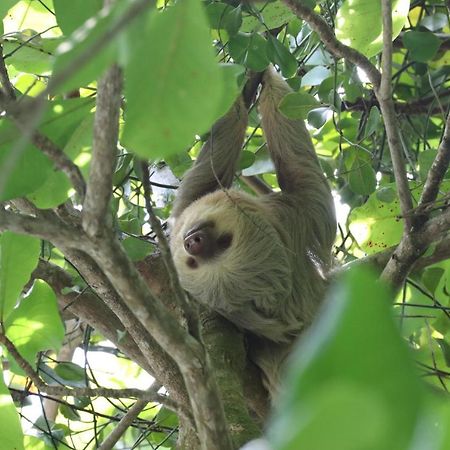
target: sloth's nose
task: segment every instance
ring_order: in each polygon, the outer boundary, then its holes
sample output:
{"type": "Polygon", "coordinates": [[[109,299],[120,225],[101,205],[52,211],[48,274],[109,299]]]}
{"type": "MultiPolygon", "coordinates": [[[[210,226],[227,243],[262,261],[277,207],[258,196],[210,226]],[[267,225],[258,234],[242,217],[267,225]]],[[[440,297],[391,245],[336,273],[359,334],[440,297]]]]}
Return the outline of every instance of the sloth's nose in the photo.
{"type": "Polygon", "coordinates": [[[195,256],[199,256],[204,258],[211,257],[213,254],[215,249],[214,240],[210,231],[207,227],[193,232],[187,235],[184,239],[184,247],[188,254],[195,256]]]}

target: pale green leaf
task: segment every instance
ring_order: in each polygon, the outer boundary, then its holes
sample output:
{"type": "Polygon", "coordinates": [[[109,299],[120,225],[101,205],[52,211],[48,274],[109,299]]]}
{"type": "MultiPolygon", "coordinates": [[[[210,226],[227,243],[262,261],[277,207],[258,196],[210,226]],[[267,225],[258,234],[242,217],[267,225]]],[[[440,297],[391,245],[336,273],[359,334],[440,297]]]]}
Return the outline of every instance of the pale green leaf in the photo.
{"type": "Polygon", "coordinates": [[[20,235],[7,231],[0,234],[0,319],[3,321],[7,318],[19,299],[20,294],[25,285],[28,281],[32,272],[35,268],[38,262],[41,246],[39,239],[25,235],[20,235]]]}
{"type": "Polygon", "coordinates": [[[293,119],[301,119],[306,120],[309,112],[314,109],[321,105],[313,96],[305,92],[301,91],[287,94],[281,101],[279,107],[280,111],[288,118],[293,119]]]}
{"type": "Polygon", "coordinates": [[[52,289],[44,281],[35,280],[31,293],[21,300],[18,307],[13,310],[6,319],[5,324],[6,335],[13,343],[22,356],[33,366],[35,366],[35,360],[38,352],[46,350],[52,350],[57,351],[61,347],[64,337],[64,327],[58,309],[56,297],[52,289]]]}
{"type": "Polygon", "coordinates": [[[2,370],[0,373],[0,441],[2,450],[24,450],[23,440],[24,438],[20,423],[19,416],[8,389],[4,382],[2,370]]]}
{"type": "MultiPolygon", "coordinates": [[[[336,18],[336,37],[345,44],[354,48],[362,53],[367,57],[371,57],[379,53],[382,49],[382,26],[381,1],[367,0],[346,0],[339,9],[336,18]]],[[[399,34],[406,22],[409,10],[410,0],[392,0],[393,35],[391,39],[395,39],[399,34]]]]}

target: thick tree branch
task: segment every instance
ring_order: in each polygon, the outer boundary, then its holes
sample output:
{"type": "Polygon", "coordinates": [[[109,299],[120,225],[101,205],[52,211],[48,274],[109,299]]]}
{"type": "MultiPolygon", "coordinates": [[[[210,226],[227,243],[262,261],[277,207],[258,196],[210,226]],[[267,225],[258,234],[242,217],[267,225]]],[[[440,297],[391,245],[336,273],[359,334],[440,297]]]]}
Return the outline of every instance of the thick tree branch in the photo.
{"type": "Polygon", "coordinates": [[[201,446],[205,449],[231,449],[232,445],[216,383],[212,374],[205,351],[200,343],[185,331],[174,319],[157,299],[153,296],[117,241],[108,232],[102,237],[92,241],[92,248],[88,251],[111,282],[114,288],[132,310],[144,327],[151,331],[154,338],[166,352],[170,353],[178,365],[183,375],[189,395],[201,446]]]}
{"type": "Polygon", "coordinates": [[[25,234],[37,237],[41,239],[53,242],[57,245],[76,246],[77,244],[73,242],[73,236],[78,234],[76,228],[70,227],[58,220],[57,216],[52,214],[51,217],[43,216],[38,217],[33,217],[29,215],[22,215],[2,208],[0,204],[0,231],[12,231],[21,234],[25,234]]]}
{"type": "Polygon", "coordinates": [[[90,172],[83,209],[83,228],[90,237],[102,232],[102,228],[109,225],[106,221],[109,217],[108,211],[112,189],[112,182],[116,159],[119,125],[119,118],[121,101],[122,75],[121,70],[116,66],[112,66],[98,83],[94,128],[92,158],[90,168],[90,172]]]}

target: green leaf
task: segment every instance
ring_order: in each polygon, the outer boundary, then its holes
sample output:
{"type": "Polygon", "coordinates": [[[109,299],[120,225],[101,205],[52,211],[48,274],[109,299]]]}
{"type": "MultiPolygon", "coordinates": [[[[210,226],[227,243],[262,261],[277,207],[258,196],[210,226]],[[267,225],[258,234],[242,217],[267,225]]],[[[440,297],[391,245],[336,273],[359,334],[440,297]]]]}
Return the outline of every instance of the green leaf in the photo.
{"type": "MultiPolygon", "coordinates": [[[[36,356],[38,352],[51,349],[56,351],[61,347],[64,337],[64,327],[59,314],[56,298],[52,289],[44,281],[35,280],[31,293],[20,301],[19,306],[10,313],[5,322],[5,326],[6,334],[13,343],[22,356],[34,367],[36,356]]],[[[19,373],[23,373],[20,369],[19,373]]]]}
{"type": "Polygon", "coordinates": [[[235,61],[246,66],[248,68],[255,71],[263,71],[270,63],[267,53],[267,40],[258,33],[247,34],[249,33],[239,33],[229,41],[228,46],[230,54],[235,61]]]}
{"type": "Polygon", "coordinates": [[[379,111],[377,107],[373,106],[370,110],[365,129],[365,135],[366,139],[368,137],[377,131],[379,126],[381,122],[381,116],[379,111]]]}
{"type": "Polygon", "coordinates": [[[86,379],[86,373],[84,368],[78,365],[71,362],[59,362],[56,366],[54,370],[60,379],[66,382],[71,382],[75,381],[80,382],[80,381],[84,383],[86,379]]]}
{"type": "Polygon", "coordinates": [[[209,30],[202,6],[197,0],[184,0],[150,17],[141,33],[140,41],[136,43],[131,59],[126,69],[126,86],[127,108],[126,121],[122,140],[129,149],[144,157],[152,157],[172,154],[180,151],[188,146],[195,134],[205,132],[224,111],[222,111],[224,90],[223,73],[216,62],[210,42],[209,30]],[[145,89],[142,89],[143,75],[145,79],[145,89]]]}
{"type": "MultiPolygon", "coordinates": [[[[71,76],[66,77],[65,81],[57,88],[56,93],[62,93],[69,92],[73,90],[87,85],[101,76],[105,69],[118,60],[119,56],[119,43],[126,47],[125,33],[119,33],[106,44],[100,51],[96,52],[95,57],[88,57],[99,40],[112,28],[113,28],[122,15],[130,6],[130,2],[115,2],[114,6],[106,15],[103,9],[89,21],[77,29],[72,35],[68,37],[58,49],[57,56],[53,71],[54,77],[59,75],[78,58],[82,55],[87,55],[84,59],[85,63],[72,72],[71,76]]],[[[135,27],[139,29],[137,25],[137,20],[129,22],[128,27],[135,27]]],[[[138,20],[144,20],[147,14],[143,14],[138,20]]],[[[65,7],[72,8],[72,4],[70,1],[65,7]]]]}
{"type": "Polygon", "coordinates": [[[53,0],[54,8],[58,24],[65,35],[69,35],[73,32],[88,19],[96,15],[101,9],[103,2],[100,0],[72,0],[69,2],[66,0],[53,0]]]}
{"type": "Polygon", "coordinates": [[[234,8],[230,5],[219,2],[214,2],[207,5],[205,10],[209,21],[210,27],[214,29],[225,29],[229,34],[231,36],[235,35],[239,30],[242,23],[242,10],[241,6],[234,8]]]}
{"type": "Polygon", "coordinates": [[[133,237],[127,237],[121,242],[127,254],[132,261],[139,261],[143,259],[154,250],[153,246],[149,243],[137,238],[133,237]]]}
{"type": "Polygon", "coordinates": [[[437,155],[437,149],[428,149],[419,153],[418,161],[419,163],[419,172],[421,180],[425,181],[428,175],[430,169],[437,155]]]}
{"type": "Polygon", "coordinates": [[[448,26],[448,18],[446,14],[440,13],[436,13],[432,15],[426,16],[421,20],[420,25],[427,28],[429,30],[433,32],[440,30],[448,26]]]}
{"type": "MultiPolygon", "coordinates": [[[[52,162],[32,145],[26,145],[21,153],[16,150],[16,142],[20,140],[21,135],[12,124],[6,121],[0,121],[0,201],[27,195],[32,193],[41,187],[51,174],[52,162]]],[[[72,99],[48,102],[45,115],[39,129],[42,133],[50,138],[58,146],[63,149],[81,122],[89,113],[94,104],[92,99],[72,99]]],[[[46,203],[44,200],[41,206],[46,207],[57,206],[52,202],[46,203]]],[[[60,174],[55,176],[60,180],[65,180],[60,174]]],[[[66,185],[56,184],[63,189],[66,185]]],[[[62,194],[53,192],[52,195],[62,194]]]]}
{"type": "Polygon", "coordinates": [[[1,448],[5,450],[24,450],[23,440],[24,438],[20,423],[19,416],[8,389],[4,382],[2,370],[0,373],[0,396],[1,400],[0,407],[0,426],[1,448]]]}
{"type": "MultiPolygon", "coordinates": [[[[92,142],[93,128],[93,114],[86,109],[84,112],[85,117],[73,133],[67,132],[66,137],[68,137],[67,143],[63,147],[64,152],[76,163],[85,177],[88,177],[88,171],[91,154],[90,154],[92,142]]],[[[38,208],[46,209],[55,207],[65,202],[73,192],[73,188],[71,183],[65,174],[59,171],[53,171],[50,175],[40,187],[27,196],[38,208]]],[[[76,119],[73,115],[71,119],[76,119]]]]}
{"type": "Polygon", "coordinates": [[[284,5],[281,1],[278,0],[273,2],[260,4],[256,3],[252,3],[252,15],[244,16],[243,23],[241,29],[245,32],[251,32],[260,28],[262,28],[262,23],[268,29],[275,29],[287,23],[296,18],[295,14],[291,10],[288,6],[284,5]]]}
{"type": "Polygon", "coordinates": [[[0,19],[3,19],[6,15],[9,9],[13,7],[17,2],[18,4],[18,0],[2,0],[2,2],[0,4],[0,19]]]}
{"type": "MultiPolygon", "coordinates": [[[[12,36],[15,40],[10,39],[2,43],[5,55],[12,55],[6,60],[9,66],[10,64],[19,71],[40,75],[49,73],[53,67],[54,59],[54,54],[57,47],[61,42],[61,38],[36,38],[29,42],[30,35],[22,33],[17,33],[12,36]]],[[[33,35],[36,33],[33,31],[33,35]]]]}
{"type": "MultiPolygon", "coordinates": [[[[376,191],[369,198],[365,204],[354,209],[349,216],[349,228],[351,232],[355,237],[360,247],[368,254],[372,254],[381,251],[398,243],[402,235],[403,229],[403,223],[400,218],[400,211],[398,198],[388,203],[378,200],[376,191]]],[[[393,189],[395,193],[395,185],[393,189]]]]}
{"type": "Polygon", "coordinates": [[[269,39],[267,45],[267,52],[268,56],[273,63],[279,66],[284,77],[289,78],[295,75],[297,70],[297,61],[293,55],[284,44],[277,39],[271,35],[269,35],[269,39]]]}
{"type": "Polygon", "coordinates": [[[407,31],[402,38],[405,46],[410,52],[410,58],[415,61],[422,62],[426,62],[435,56],[439,48],[441,43],[440,39],[431,32],[411,31],[407,31]]]}
{"type": "Polygon", "coordinates": [[[445,272],[445,270],[439,267],[429,267],[422,273],[422,282],[431,293],[435,293],[437,287],[441,279],[445,272]]]}
{"type": "Polygon", "coordinates": [[[307,334],[292,356],[286,387],[270,433],[272,446],[278,450],[295,450],[299,449],[318,450],[377,450],[391,448],[394,441],[396,450],[409,450],[420,424],[418,417],[425,402],[426,390],[416,371],[416,367],[393,319],[390,307],[391,295],[387,288],[376,280],[375,276],[364,268],[356,267],[344,275],[339,282],[330,292],[330,298],[318,321],[307,334]]]}
{"type": "Polygon", "coordinates": [[[315,108],[310,111],[309,112],[307,116],[307,120],[310,125],[317,129],[321,128],[326,122],[330,116],[331,111],[330,108],[326,107],[323,107],[319,108],[315,108]]]}
{"type": "MultiPolygon", "coordinates": [[[[307,86],[315,86],[320,84],[331,75],[331,70],[323,66],[317,66],[307,72],[302,78],[301,83],[302,87],[307,86]]],[[[334,83],[334,78],[330,81],[334,83]]]]}
{"type": "Polygon", "coordinates": [[[17,146],[17,142],[20,138],[20,134],[12,124],[3,119],[0,123],[0,201],[2,201],[23,196],[35,190],[44,183],[51,169],[52,165],[48,158],[31,145],[17,146]],[[21,151],[16,150],[20,147],[21,151]]]}
{"type": "Polygon", "coordinates": [[[35,268],[37,264],[41,249],[40,240],[30,236],[20,235],[7,231],[0,234],[0,317],[3,322],[6,319],[15,306],[18,300],[24,286],[28,281],[32,272],[35,268]]]}
{"type": "MultiPolygon", "coordinates": [[[[381,2],[372,0],[346,0],[339,9],[336,18],[336,37],[345,44],[354,48],[362,53],[366,56],[371,57],[379,53],[382,49],[382,25],[381,2]]],[[[399,35],[407,19],[410,4],[410,0],[392,0],[393,40],[399,35]]]]}
{"type": "Polygon", "coordinates": [[[60,405],[59,411],[63,416],[69,420],[74,421],[80,421],[81,419],[80,415],[77,410],[72,407],[68,404],[64,404],[60,405]]]}
{"type": "Polygon", "coordinates": [[[309,112],[314,109],[321,104],[313,96],[305,92],[302,91],[290,93],[284,96],[280,103],[279,108],[283,115],[290,119],[301,119],[306,120],[309,112]]]}
{"type": "Polygon", "coordinates": [[[361,195],[369,195],[375,191],[376,185],[376,174],[369,161],[364,159],[356,158],[352,165],[348,176],[348,180],[350,188],[354,193],[361,195]]]}

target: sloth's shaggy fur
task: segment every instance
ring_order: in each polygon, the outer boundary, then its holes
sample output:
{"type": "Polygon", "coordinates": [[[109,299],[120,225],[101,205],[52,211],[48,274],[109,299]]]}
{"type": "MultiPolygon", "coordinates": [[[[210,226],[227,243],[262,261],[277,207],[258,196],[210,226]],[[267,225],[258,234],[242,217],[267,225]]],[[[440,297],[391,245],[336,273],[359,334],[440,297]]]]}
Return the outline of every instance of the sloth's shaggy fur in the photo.
{"type": "Polygon", "coordinates": [[[335,236],[336,226],[333,202],[330,190],[319,164],[312,142],[302,120],[289,120],[279,112],[278,106],[282,98],[291,91],[288,85],[272,68],[264,74],[259,102],[262,125],[270,154],[275,166],[281,192],[255,197],[230,188],[244,138],[247,124],[247,112],[241,98],[227,114],[216,123],[193,168],[185,175],[177,195],[172,215],[173,223],[171,247],[176,267],[183,287],[199,301],[219,312],[238,326],[254,334],[254,349],[250,348],[250,354],[265,374],[267,387],[273,395],[278,381],[279,367],[294,339],[311,321],[324,294],[327,273],[331,263],[331,249],[335,236]],[[185,248],[185,240],[191,230],[203,224],[208,227],[208,241],[219,242],[222,237],[227,236],[227,245],[222,248],[217,245],[211,255],[193,254],[185,248]]]}

